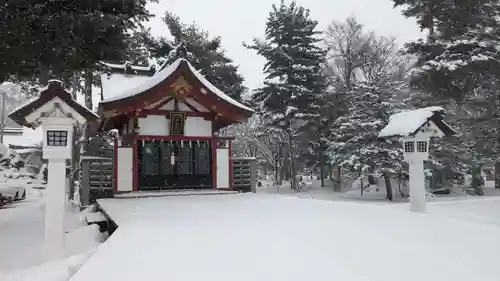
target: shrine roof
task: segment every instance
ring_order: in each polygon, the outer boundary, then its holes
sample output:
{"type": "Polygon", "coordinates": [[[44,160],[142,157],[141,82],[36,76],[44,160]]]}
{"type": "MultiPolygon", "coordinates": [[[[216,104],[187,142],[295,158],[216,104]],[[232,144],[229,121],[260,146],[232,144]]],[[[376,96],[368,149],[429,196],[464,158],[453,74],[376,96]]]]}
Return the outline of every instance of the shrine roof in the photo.
{"type": "Polygon", "coordinates": [[[58,98],[69,106],[88,121],[95,121],[99,119],[99,116],[73,99],[70,93],[62,87],[62,82],[58,80],[50,80],[48,86],[41,89],[38,96],[29,100],[11,112],[8,117],[20,125],[26,127],[34,128],[35,126],[27,122],[25,118],[34,111],[55,98],[58,98]]]}
{"type": "Polygon", "coordinates": [[[378,136],[381,138],[396,136],[404,137],[413,136],[425,125],[431,120],[445,136],[457,134],[443,119],[444,109],[441,107],[433,106],[435,107],[429,107],[413,110],[405,111],[391,115],[388,123],[380,132],[378,136]]]}
{"type": "Polygon", "coordinates": [[[178,71],[187,72],[192,75],[210,92],[231,105],[247,112],[253,113],[254,110],[240,103],[224,93],[211,83],[186,60],[181,58],[177,60],[173,63],[163,68],[151,76],[137,75],[133,76],[119,75],[113,74],[105,79],[102,80],[103,86],[103,93],[104,99],[100,102],[100,106],[106,106],[115,102],[126,100],[138,96],[151,89],[157,86],[178,71]],[[113,93],[104,93],[108,90],[113,93]]]}

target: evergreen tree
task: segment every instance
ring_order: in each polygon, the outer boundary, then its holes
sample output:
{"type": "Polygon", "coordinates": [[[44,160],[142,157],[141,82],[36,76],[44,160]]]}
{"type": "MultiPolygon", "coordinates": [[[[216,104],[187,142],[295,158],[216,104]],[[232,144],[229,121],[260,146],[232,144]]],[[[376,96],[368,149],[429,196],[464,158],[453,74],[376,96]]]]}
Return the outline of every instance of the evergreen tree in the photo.
{"type": "Polygon", "coordinates": [[[144,6],[150,0],[132,0],[116,1],[112,0],[96,1],[75,1],[7,0],[0,11],[0,29],[4,32],[0,33],[0,82],[13,75],[31,80],[33,76],[39,78],[41,83],[45,84],[51,75],[69,82],[73,75],[83,70],[95,69],[97,62],[101,60],[115,60],[121,57],[126,46],[128,35],[126,31],[135,27],[151,16],[144,6]]]}
{"type": "Polygon", "coordinates": [[[390,178],[401,173],[404,166],[400,141],[396,139],[378,140],[378,134],[387,123],[390,116],[403,106],[401,95],[406,85],[407,61],[399,55],[394,38],[376,37],[373,33],[370,40],[364,48],[363,55],[363,63],[357,66],[356,75],[350,82],[350,90],[346,87],[343,93],[348,110],[336,118],[330,126],[331,132],[330,138],[331,142],[329,150],[333,163],[347,168],[358,177],[367,173],[384,175],[387,191],[387,199],[392,200],[392,189],[390,178]]]}
{"type": "Polygon", "coordinates": [[[157,59],[168,59],[167,63],[171,63],[184,54],[176,51],[181,47],[187,52],[185,58],[197,69],[215,86],[236,100],[241,101],[242,94],[246,92],[247,88],[243,85],[244,79],[238,72],[238,66],[227,56],[222,48],[222,37],[212,37],[204,30],[195,24],[186,24],[182,23],[179,17],[171,13],[167,12],[163,19],[169,30],[173,40],[169,40],[163,37],[154,38],[145,34],[146,44],[153,57],[157,59]]]}
{"type": "MultiPolygon", "coordinates": [[[[322,68],[325,58],[325,51],[318,46],[319,41],[317,27],[318,22],[310,18],[309,11],[293,2],[288,6],[282,0],[280,5],[273,5],[266,24],[265,41],[254,39],[253,45],[245,45],[250,49],[256,50],[258,54],[264,57],[267,61],[264,69],[265,77],[264,86],[253,95],[254,101],[260,103],[263,115],[271,120],[268,125],[280,129],[287,135],[288,151],[292,188],[298,189],[295,180],[297,148],[304,148],[312,131],[318,128],[319,113],[321,108],[321,97],[325,90],[326,85],[323,74],[322,68]],[[294,143],[300,139],[303,143],[294,143]]],[[[317,137],[312,141],[318,141],[317,137]]],[[[313,146],[312,150],[318,148],[313,146]]]]}
{"type": "MultiPolygon", "coordinates": [[[[430,17],[426,25],[420,25],[430,31],[427,39],[407,44],[406,52],[419,58],[412,79],[412,85],[424,93],[428,99],[427,103],[435,105],[446,105],[453,123],[459,125],[460,136],[456,141],[447,140],[446,144],[439,140],[434,147],[435,151],[434,163],[454,170],[447,173],[459,173],[464,172],[488,159],[496,160],[500,151],[498,145],[500,126],[497,109],[500,104],[497,95],[498,80],[500,76],[499,50],[498,45],[500,41],[500,28],[498,20],[499,5],[498,1],[489,0],[469,1],[464,0],[442,1],[424,1],[427,6],[418,5],[412,1],[395,1],[396,5],[411,4],[405,12],[405,16],[417,16],[421,21],[424,14],[430,17]],[[487,101],[488,106],[478,100],[487,101]],[[490,125],[492,129],[485,129],[490,125]]],[[[500,187],[500,180],[497,178],[497,186],[500,187]]]]}

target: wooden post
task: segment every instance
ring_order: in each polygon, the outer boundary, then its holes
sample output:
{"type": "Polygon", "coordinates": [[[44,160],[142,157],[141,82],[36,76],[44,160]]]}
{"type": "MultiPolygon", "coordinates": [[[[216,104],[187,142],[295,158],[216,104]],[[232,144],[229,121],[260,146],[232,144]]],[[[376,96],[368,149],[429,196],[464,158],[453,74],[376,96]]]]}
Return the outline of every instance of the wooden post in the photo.
{"type": "Polygon", "coordinates": [[[81,180],[82,184],[80,188],[80,196],[82,204],[82,206],[86,206],[86,205],[90,204],[90,162],[85,160],[86,159],[82,159],[81,169],[81,174],[82,178],[81,180]]]}
{"type": "Polygon", "coordinates": [[[256,170],[256,161],[257,163],[256,159],[252,159],[254,160],[251,160],[249,164],[250,164],[250,168],[251,174],[250,172],[251,180],[250,182],[251,184],[250,188],[251,192],[256,193],[257,174],[256,172],[257,168],[256,170]]]}

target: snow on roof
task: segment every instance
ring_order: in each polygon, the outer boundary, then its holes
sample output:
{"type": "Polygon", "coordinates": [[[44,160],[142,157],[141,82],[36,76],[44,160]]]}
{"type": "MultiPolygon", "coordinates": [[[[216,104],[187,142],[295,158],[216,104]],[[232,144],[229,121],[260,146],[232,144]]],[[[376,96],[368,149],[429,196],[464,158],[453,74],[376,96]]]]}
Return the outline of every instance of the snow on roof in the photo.
{"type": "Polygon", "coordinates": [[[3,141],[6,146],[11,145],[29,147],[36,147],[41,146],[43,139],[43,131],[41,126],[34,130],[27,127],[22,127],[22,135],[4,135],[3,141]]]}
{"type": "Polygon", "coordinates": [[[103,79],[103,90],[104,98],[100,103],[105,103],[114,101],[137,95],[154,87],[166,79],[180,66],[181,62],[186,62],[192,72],[206,88],[214,93],[219,97],[232,104],[245,110],[253,112],[254,110],[236,101],[221,91],[211,83],[185,59],[180,58],[173,63],[157,72],[154,76],[150,77],[146,76],[131,76],[112,74],[111,77],[115,75],[121,82],[108,78],[103,79]],[[112,91],[111,94],[105,92],[107,91],[112,91]],[[126,81],[126,83],[120,83],[126,81]]]}
{"type": "Polygon", "coordinates": [[[193,73],[200,81],[201,83],[211,91],[221,98],[230,103],[236,106],[251,112],[254,112],[254,110],[244,105],[233,99],[224,93],[216,87],[210,82],[198,71],[188,62],[187,62],[190,69],[193,73]]]}
{"type": "Polygon", "coordinates": [[[433,107],[428,107],[414,110],[406,111],[391,115],[389,119],[389,123],[379,132],[379,137],[404,136],[409,136],[421,127],[432,116],[437,112],[444,112],[444,108],[435,106],[433,107]]]}
{"type": "Polygon", "coordinates": [[[112,63],[102,62],[100,63],[110,68],[121,69],[125,69],[128,67],[133,70],[144,71],[150,71],[152,67],[153,66],[142,66],[132,65],[130,61],[129,63],[128,61],[123,64],[116,64],[112,63]]]}
{"type": "Polygon", "coordinates": [[[109,75],[107,74],[102,74],[101,77],[103,100],[98,102],[103,102],[110,101],[122,98],[125,92],[136,88],[152,77],[137,75],[132,75],[117,73],[113,73],[109,75]]]}
{"type": "MultiPolygon", "coordinates": [[[[51,79],[50,81],[49,79],[49,85],[43,87],[36,87],[38,92],[38,94],[34,97],[27,100],[23,103],[15,108],[15,109],[10,112],[12,113],[18,111],[23,108],[29,105],[39,99],[40,99],[42,93],[45,91],[49,90],[49,86],[52,83],[56,83],[60,85],[66,93],[70,93],[72,92],[68,89],[63,87],[63,82],[59,80],[55,79],[51,79]]],[[[90,109],[89,109],[85,106],[84,102],[82,103],[81,101],[75,100],[75,102],[79,104],[82,108],[82,109],[95,116],[99,118],[99,116],[90,109]]]]}
{"type": "MultiPolygon", "coordinates": [[[[133,85],[125,84],[111,83],[111,81],[108,81],[110,87],[115,87],[115,95],[113,95],[108,98],[104,98],[100,103],[105,103],[114,101],[137,95],[152,88],[160,83],[169,77],[179,66],[182,60],[183,59],[178,59],[173,63],[167,67],[166,67],[151,77],[143,77],[143,80],[139,82],[138,76],[134,77],[134,81],[130,80],[131,84],[136,84],[131,87],[133,85]]],[[[105,89],[103,87],[103,94],[105,89]]]]}

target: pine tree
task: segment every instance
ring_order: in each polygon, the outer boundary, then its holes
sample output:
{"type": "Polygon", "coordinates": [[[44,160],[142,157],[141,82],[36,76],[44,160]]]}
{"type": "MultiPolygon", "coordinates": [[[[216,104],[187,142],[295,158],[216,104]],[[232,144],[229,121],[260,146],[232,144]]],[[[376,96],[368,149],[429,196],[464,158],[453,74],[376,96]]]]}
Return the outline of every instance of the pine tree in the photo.
{"type": "Polygon", "coordinates": [[[32,79],[33,76],[38,78],[42,84],[46,83],[51,75],[67,82],[71,81],[72,76],[84,70],[95,69],[98,61],[105,60],[116,60],[122,56],[123,51],[126,47],[128,35],[126,31],[134,28],[151,16],[144,6],[151,0],[132,0],[116,1],[112,0],[98,1],[74,1],[8,0],[0,11],[0,27],[3,31],[0,35],[0,82],[13,75],[25,79],[32,79]]]}
{"type": "Polygon", "coordinates": [[[321,95],[325,92],[325,84],[322,68],[325,58],[325,51],[318,46],[319,41],[317,27],[318,22],[310,18],[309,11],[293,2],[288,6],[282,0],[280,5],[273,5],[266,24],[265,41],[254,39],[253,45],[245,45],[250,49],[256,50],[258,54],[264,57],[267,61],[264,69],[265,77],[264,86],[253,95],[254,101],[260,103],[262,112],[266,119],[270,120],[269,126],[280,129],[287,135],[288,149],[288,157],[290,164],[290,171],[292,188],[298,189],[295,179],[296,166],[296,158],[298,154],[298,149],[306,147],[307,136],[311,136],[310,132],[318,127],[319,113],[321,106],[321,95]],[[304,141],[301,143],[295,143],[300,140],[304,141]]]}
{"type": "Polygon", "coordinates": [[[330,137],[331,143],[329,150],[333,164],[343,166],[353,173],[358,177],[366,173],[383,175],[386,183],[387,193],[387,199],[392,200],[392,187],[390,183],[391,177],[402,173],[404,164],[402,156],[401,145],[397,139],[379,140],[377,136],[380,131],[387,123],[390,115],[394,113],[404,105],[401,95],[405,89],[408,66],[406,59],[398,54],[398,49],[393,38],[378,37],[372,34],[369,41],[364,43],[362,55],[363,63],[358,64],[355,70],[356,74],[349,82],[350,88],[346,87],[336,90],[342,93],[346,106],[349,110],[338,116],[331,125],[331,133],[330,137]]]}
{"type": "MultiPolygon", "coordinates": [[[[498,118],[498,110],[499,100],[495,89],[498,85],[500,74],[500,51],[497,47],[500,41],[500,26],[498,21],[499,5],[498,1],[488,0],[470,1],[459,0],[455,1],[427,1],[427,7],[418,6],[414,1],[395,1],[396,5],[409,3],[413,12],[406,11],[406,16],[416,16],[421,20],[423,15],[432,15],[432,20],[427,20],[427,25],[422,26],[430,31],[427,39],[407,44],[406,53],[417,56],[418,60],[412,79],[412,85],[423,92],[433,105],[448,105],[449,116],[458,127],[461,134],[457,140],[438,141],[434,146],[437,157],[433,157],[437,166],[453,170],[446,172],[451,174],[464,172],[475,166],[480,165],[486,159],[498,160],[498,141],[500,125],[498,118]],[[485,99],[490,106],[476,102],[485,99]],[[493,129],[485,129],[487,124],[493,129]],[[429,10],[429,5],[435,8],[429,10]]],[[[496,183],[500,188],[500,179],[496,183]]]]}
{"type": "Polygon", "coordinates": [[[243,85],[244,79],[242,75],[238,72],[238,66],[227,56],[222,48],[222,37],[212,37],[204,30],[195,24],[186,24],[182,23],[179,17],[171,13],[167,12],[163,20],[167,26],[174,40],[169,40],[163,37],[155,38],[145,35],[146,44],[153,57],[157,59],[167,59],[167,63],[171,63],[184,54],[176,51],[180,45],[185,49],[186,54],[185,58],[197,69],[215,86],[235,99],[241,102],[241,97],[248,89],[243,85]]]}

